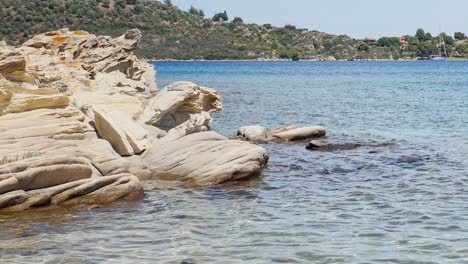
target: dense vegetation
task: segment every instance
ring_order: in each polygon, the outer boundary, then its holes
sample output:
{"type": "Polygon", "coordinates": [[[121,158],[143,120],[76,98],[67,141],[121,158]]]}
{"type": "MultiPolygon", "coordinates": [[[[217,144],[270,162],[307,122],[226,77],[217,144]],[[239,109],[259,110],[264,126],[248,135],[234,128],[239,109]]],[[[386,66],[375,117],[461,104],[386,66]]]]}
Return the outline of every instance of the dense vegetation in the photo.
{"type": "Polygon", "coordinates": [[[35,34],[63,27],[74,29],[82,29],[97,34],[116,36],[131,28],[138,28],[144,32],[144,38],[139,54],[148,58],[167,59],[253,59],[261,58],[272,59],[276,58],[293,59],[325,59],[332,55],[335,59],[386,58],[387,54],[384,49],[377,47],[371,51],[358,50],[360,42],[346,36],[336,36],[314,31],[310,31],[289,25],[285,27],[274,27],[270,25],[245,24],[242,19],[237,17],[230,22],[227,12],[216,14],[211,18],[205,18],[203,10],[192,8],[186,12],[177,8],[169,1],[160,2],[153,0],[1,0],[0,4],[1,19],[0,37],[12,44],[19,44],[35,34]]]}
{"type": "Polygon", "coordinates": [[[399,51],[400,56],[403,58],[426,58],[435,55],[439,55],[441,52],[453,57],[463,57],[468,58],[468,41],[466,35],[461,32],[456,32],[453,38],[444,33],[439,34],[441,35],[434,36],[430,33],[426,32],[422,29],[418,29],[414,36],[406,35],[401,38],[391,37],[383,37],[371,45],[386,47],[394,51],[399,51]],[[441,43],[443,42],[445,45],[445,51],[441,43]]]}
{"type": "MultiPolygon", "coordinates": [[[[221,12],[206,18],[203,10],[192,7],[187,11],[180,10],[168,0],[162,2],[153,0],[0,0],[0,38],[13,45],[21,43],[35,34],[64,27],[86,30],[95,34],[117,36],[132,28],[138,28],[144,32],[142,47],[137,51],[141,56],[158,59],[276,59],[384,59],[428,55],[438,49],[433,39],[419,39],[416,44],[412,38],[407,50],[401,48],[395,38],[383,38],[374,43],[365,43],[361,40],[357,40],[344,35],[337,36],[315,31],[299,29],[292,25],[277,27],[270,25],[247,24],[237,16],[229,22],[228,12],[221,12]]],[[[458,44],[461,50],[468,52],[468,45],[452,43],[450,48],[458,44]]],[[[455,37],[464,39],[466,37],[461,33],[455,37]]]]}

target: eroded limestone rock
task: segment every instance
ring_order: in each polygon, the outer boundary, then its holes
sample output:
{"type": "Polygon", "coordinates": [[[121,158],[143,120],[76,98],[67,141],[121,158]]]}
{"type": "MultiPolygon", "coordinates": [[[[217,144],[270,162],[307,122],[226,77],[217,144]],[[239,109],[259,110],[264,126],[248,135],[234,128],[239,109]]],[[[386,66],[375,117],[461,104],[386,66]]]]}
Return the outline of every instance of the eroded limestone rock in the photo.
{"type": "MultiPolygon", "coordinates": [[[[18,211],[48,205],[71,205],[107,203],[117,200],[141,197],[143,192],[141,182],[131,172],[142,173],[143,169],[135,166],[113,150],[110,141],[99,138],[92,124],[95,124],[93,107],[97,109],[102,105],[134,114],[141,112],[141,105],[150,99],[155,90],[154,73],[152,66],[137,59],[131,52],[138,44],[141,35],[138,30],[133,30],[118,39],[99,37],[80,31],[71,31],[64,29],[39,35],[27,42],[21,48],[4,47],[0,48],[0,212],[18,211]]],[[[129,114],[120,115],[112,111],[101,115],[109,115],[108,122],[124,133],[125,139],[133,153],[141,153],[146,147],[146,131],[134,122],[129,114]]]]}
{"type": "Polygon", "coordinates": [[[144,155],[143,163],[150,169],[152,179],[158,179],[174,181],[180,181],[194,185],[210,185],[219,184],[224,182],[244,179],[260,175],[261,171],[267,163],[268,159],[268,154],[265,149],[250,143],[228,139],[212,131],[207,131],[188,135],[173,141],[166,142],[148,150],[144,155]]]}
{"type": "Polygon", "coordinates": [[[118,38],[92,35],[86,32],[61,29],[36,36],[17,49],[0,44],[0,213],[17,211],[46,206],[69,206],[102,204],[124,199],[139,199],[143,193],[142,185],[139,179],[156,178],[176,180],[195,185],[212,185],[259,175],[269,158],[265,149],[249,143],[231,140],[212,132],[207,132],[212,120],[211,113],[221,110],[221,98],[215,90],[187,82],[177,82],[158,92],[155,79],[156,73],[153,66],[137,58],[132,52],[138,45],[142,36],[140,30],[131,30],[118,38]]]}
{"type": "Polygon", "coordinates": [[[128,156],[141,153],[147,148],[147,132],[139,125],[130,118],[126,113],[102,107],[94,108],[95,126],[100,136],[110,142],[116,151],[123,156],[128,156]]]}
{"type": "Polygon", "coordinates": [[[9,52],[11,53],[4,54],[0,54],[0,73],[3,74],[7,74],[19,71],[25,71],[26,65],[25,58],[18,52],[9,52]]]}
{"type": "Polygon", "coordinates": [[[317,138],[322,137],[326,135],[326,131],[323,127],[319,126],[309,126],[305,127],[291,126],[285,126],[268,131],[269,137],[273,137],[288,141],[294,141],[312,138],[317,138]]]}
{"type": "Polygon", "coordinates": [[[168,86],[159,92],[148,104],[140,117],[140,121],[147,124],[156,126],[164,130],[169,130],[185,122],[191,118],[191,114],[198,114],[203,112],[210,113],[222,110],[221,100],[219,94],[213,89],[197,86],[196,84],[189,82],[177,82],[168,86]]]}
{"type": "Polygon", "coordinates": [[[256,126],[247,126],[241,127],[238,131],[237,136],[239,136],[243,138],[248,141],[260,142],[267,141],[268,141],[267,130],[266,128],[258,125],[254,125],[256,126]]]}

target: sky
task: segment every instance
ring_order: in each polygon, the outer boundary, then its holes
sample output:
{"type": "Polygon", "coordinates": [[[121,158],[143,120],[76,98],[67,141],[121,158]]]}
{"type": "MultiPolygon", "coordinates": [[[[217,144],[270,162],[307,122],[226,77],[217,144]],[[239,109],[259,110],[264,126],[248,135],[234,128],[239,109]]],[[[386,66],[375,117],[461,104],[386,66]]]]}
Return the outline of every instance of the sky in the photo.
{"type": "Polygon", "coordinates": [[[389,36],[400,36],[409,34],[413,35],[419,27],[433,34],[445,32],[451,35],[457,31],[468,33],[468,0],[452,0],[448,1],[424,0],[393,0],[389,1],[375,0],[172,0],[174,4],[186,11],[191,5],[204,10],[207,17],[213,16],[215,12],[227,11],[230,19],[239,16],[246,22],[262,24],[270,23],[276,26],[283,26],[287,24],[293,24],[300,28],[306,28],[333,34],[345,34],[357,38],[389,36]]]}

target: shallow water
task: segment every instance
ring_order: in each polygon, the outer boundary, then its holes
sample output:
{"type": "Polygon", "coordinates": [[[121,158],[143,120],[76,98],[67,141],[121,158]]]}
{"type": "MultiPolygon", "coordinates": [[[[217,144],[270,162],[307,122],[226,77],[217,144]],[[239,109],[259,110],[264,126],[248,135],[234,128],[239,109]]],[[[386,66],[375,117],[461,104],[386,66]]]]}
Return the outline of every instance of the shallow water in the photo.
{"type": "Polygon", "coordinates": [[[158,82],[161,87],[175,80],[188,80],[217,89],[223,97],[225,111],[216,115],[213,129],[227,135],[234,135],[239,126],[251,124],[273,126],[287,124],[308,124],[325,126],[329,132],[328,141],[342,143],[386,143],[382,146],[325,152],[307,151],[303,145],[265,145],[270,153],[270,162],[262,178],[240,185],[195,189],[152,183],[146,183],[146,195],[142,202],[117,204],[89,211],[28,212],[16,215],[0,216],[0,252],[1,262],[135,263],[468,263],[468,70],[468,62],[450,62],[158,62],[158,82]]]}

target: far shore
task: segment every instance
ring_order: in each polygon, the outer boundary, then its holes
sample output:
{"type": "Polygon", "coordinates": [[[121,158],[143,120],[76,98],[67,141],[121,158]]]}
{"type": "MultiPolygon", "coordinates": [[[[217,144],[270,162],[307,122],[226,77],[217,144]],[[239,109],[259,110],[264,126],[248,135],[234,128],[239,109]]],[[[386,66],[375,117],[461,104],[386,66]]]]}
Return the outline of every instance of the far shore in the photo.
{"type": "MultiPolygon", "coordinates": [[[[230,59],[222,60],[211,60],[199,59],[201,60],[195,59],[188,60],[166,59],[146,59],[146,61],[161,62],[291,62],[294,60],[280,59],[248,59],[234,60],[230,59]]],[[[359,62],[363,62],[378,61],[382,62],[403,61],[429,61],[429,59],[420,59],[414,58],[416,59],[400,59],[396,60],[388,59],[376,59],[354,60],[299,60],[294,62],[359,62]]],[[[447,61],[464,61],[468,60],[468,58],[448,58],[447,61]]]]}

